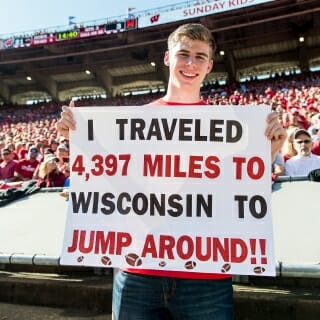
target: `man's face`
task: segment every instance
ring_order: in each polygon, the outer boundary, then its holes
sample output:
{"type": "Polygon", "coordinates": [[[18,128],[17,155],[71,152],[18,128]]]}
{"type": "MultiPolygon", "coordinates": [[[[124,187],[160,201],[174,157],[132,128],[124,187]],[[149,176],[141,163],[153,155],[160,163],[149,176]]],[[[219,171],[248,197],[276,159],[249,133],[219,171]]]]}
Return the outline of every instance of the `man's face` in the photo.
{"type": "Polygon", "coordinates": [[[304,134],[300,134],[295,140],[294,138],[294,147],[297,152],[298,155],[303,156],[308,156],[311,154],[312,146],[312,141],[310,137],[308,135],[304,134]]]}
{"type": "Polygon", "coordinates": [[[290,111],[289,115],[289,119],[290,123],[297,124],[299,122],[300,118],[299,113],[297,112],[291,113],[290,111]]]}
{"type": "Polygon", "coordinates": [[[210,48],[208,44],[202,41],[196,40],[192,40],[186,37],[184,37],[173,47],[165,53],[164,62],[170,69],[170,79],[173,85],[177,87],[182,87],[186,86],[188,88],[194,87],[198,89],[205,77],[211,70],[213,66],[213,62],[210,56],[210,48]]]}
{"type": "Polygon", "coordinates": [[[11,152],[8,150],[2,150],[1,155],[3,160],[7,162],[11,160],[11,152]]]}
{"type": "Polygon", "coordinates": [[[33,147],[29,149],[29,158],[32,159],[36,159],[38,154],[38,150],[35,148],[33,147]]]}

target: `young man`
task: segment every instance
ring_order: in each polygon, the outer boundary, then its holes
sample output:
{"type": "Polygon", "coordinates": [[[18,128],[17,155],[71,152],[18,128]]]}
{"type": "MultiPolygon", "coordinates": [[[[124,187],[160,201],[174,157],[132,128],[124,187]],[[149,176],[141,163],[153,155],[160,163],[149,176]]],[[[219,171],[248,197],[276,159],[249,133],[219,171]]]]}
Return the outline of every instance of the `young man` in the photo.
{"type": "MultiPolygon", "coordinates": [[[[174,319],[205,320],[233,320],[233,299],[232,280],[230,275],[206,273],[194,273],[170,271],[132,269],[121,270],[115,274],[113,290],[113,320],[119,320],[123,319],[146,320],[174,319]]],[[[187,24],[179,27],[168,37],[168,49],[165,53],[164,60],[165,65],[169,67],[170,72],[167,92],[164,97],[149,104],[151,105],[205,105],[200,96],[200,86],[206,75],[211,71],[214,64],[213,59],[215,47],[211,32],[201,24],[187,24]]],[[[265,134],[272,142],[272,158],[279,151],[286,137],[286,132],[279,123],[277,113],[268,115],[265,134]]],[[[62,107],[61,119],[57,122],[57,130],[68,139],[70,129],[75,129],[75,124],[72,114],[73,101],[69,107],[65,106],[62,107]]]]}

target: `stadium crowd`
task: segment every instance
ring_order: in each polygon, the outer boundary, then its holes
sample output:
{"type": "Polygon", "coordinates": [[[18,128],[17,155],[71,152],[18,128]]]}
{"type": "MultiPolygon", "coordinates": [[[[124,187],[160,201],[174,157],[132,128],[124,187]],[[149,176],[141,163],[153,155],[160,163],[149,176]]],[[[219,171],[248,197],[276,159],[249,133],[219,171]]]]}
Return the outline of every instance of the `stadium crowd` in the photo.
{"type": "MultiPolygon", "coordinates": [[[[288,138],[282,151],[275,160],[272,169],[274,175],[305,175],[307,170],[320,168],[320,72],[310,72],[301,74],[279,75],[263,80],[253,80],[242,83],[235,83],[228,85],[220,85],[216,83],[208,83],[203,85],[201,98],[211,105],[236,105],[241,106],[266,104],[279,114],[279,120],[288,132],[288,138]],[[303,157],[303,164],[297,164],[296,157],[300,162],[303,157]],[[304,162],[311,157],[313,162],[304,162]],[[294,160],[295,164],[288,160],[294,160]]],[[[33,179],[37,179],[37,185],[41,187],[61,187],[69,185],[69,142],[64,138],[59,136],[55,126],[61,111],[61,104],[51,102],[43,104],[19,106],[15,105],[4,105],[0,107],[0,188],[5,189],[10,184],[33,179]]],[[[108,98],[86,98],[75,101],[76,106],[118,106],[143,105],[163,96],[163,92],[159,92],[140,95],[131,95],[108,98]]]]}

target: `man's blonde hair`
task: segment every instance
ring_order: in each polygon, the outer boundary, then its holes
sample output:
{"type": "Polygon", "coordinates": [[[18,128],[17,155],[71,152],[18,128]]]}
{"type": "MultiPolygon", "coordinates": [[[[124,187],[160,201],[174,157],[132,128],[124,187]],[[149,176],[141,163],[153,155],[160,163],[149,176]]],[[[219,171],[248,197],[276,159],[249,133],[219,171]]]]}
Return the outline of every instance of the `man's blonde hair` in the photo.
{"type": "Polygon", "coordinates": [[[208,44],[210,48],[210,55],[211,53],[210,59],[212,59],[215,53],[216,47],[214,39],[209,29],[208,29],[204,26],[202,24],[196,23],[188,23],[190,24],[185,24],[180,26],[168,36],[168,48],[169,50],[173,48],[177,43],[181,41],[182,38],[186,37],[192,40],[197,40],[202,41],[208,44]]]}

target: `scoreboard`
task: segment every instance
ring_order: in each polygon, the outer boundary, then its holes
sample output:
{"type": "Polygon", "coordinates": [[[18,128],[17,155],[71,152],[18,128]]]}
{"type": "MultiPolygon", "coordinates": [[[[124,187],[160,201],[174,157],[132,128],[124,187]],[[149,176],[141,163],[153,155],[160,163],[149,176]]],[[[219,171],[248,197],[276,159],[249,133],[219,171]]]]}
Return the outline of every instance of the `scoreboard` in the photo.
{"type": "Polygon", "coordinates": [[[137,18],[130,18],[119,21],[116,20],[105,24],[90,26],[83,27],[73,26],[69,29],[63,30],[64,31],[50,32],[46,33],[46,32],[37,33],[31,36],[12,36],[8,38],[0,39],[0,50],[3,49],[29,47],[41,45],[45,45],[84,38],[94,37],[112,34],[136,29],[138,25],[137,18]]]}

